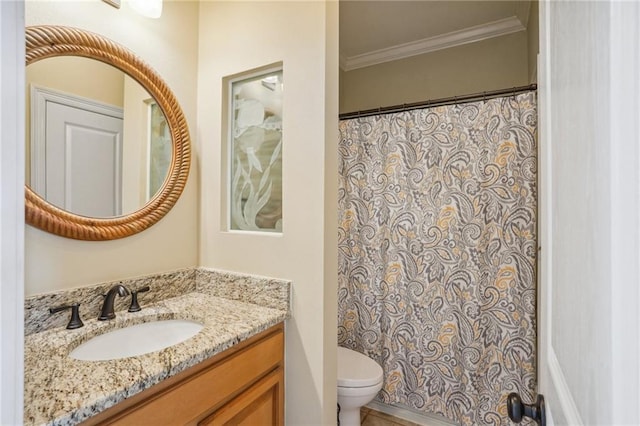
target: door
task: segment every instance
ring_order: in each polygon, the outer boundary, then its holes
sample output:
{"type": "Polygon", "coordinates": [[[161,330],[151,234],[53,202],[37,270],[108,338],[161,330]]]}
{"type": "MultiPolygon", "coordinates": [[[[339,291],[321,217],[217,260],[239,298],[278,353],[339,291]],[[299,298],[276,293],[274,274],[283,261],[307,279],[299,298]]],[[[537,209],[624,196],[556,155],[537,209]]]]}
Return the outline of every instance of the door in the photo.
{"type": "Polygon", "coordinates": [[[108,217],[117,216],[122,213],[122,164],[123,126],[122,111],[88,100],[35,87],[33,107],[33,123],[36,130],[33,131],[31,184],[35,191],[49,202],[68,211],[81,215],[95,217],[108,217]]]}
{"type": "Polygon", "coordinates": [[[284,371],[281,367],[265,377],[198,424],[198,426],[215,426],[219,425],[250,426],[267,425],[271,426],[284,425],[284,371]]]}
{"type": "Polygon", "coordinates": [[[640,190],[640,77],[640,5],[636,2],[545,2],[540,3],[539,111],[540,157],[539,343],[539,391],[545,396],[548,424],[597,425],[640,424],[637,408],[640,404],[639,300],[640,220],[639,194],[640,190]]]}
{"type": "Polygon", "coordinates": [[[0,185],[0,367],[0,424],[17,425],[23,423],[23,379],[24,353],[23,346],[24,302],[24,193],[23,187],[25,174],[24,159],[24,72],[25,56],[24,33],[24,2],[0,2],[0,75],[0,185]]]}

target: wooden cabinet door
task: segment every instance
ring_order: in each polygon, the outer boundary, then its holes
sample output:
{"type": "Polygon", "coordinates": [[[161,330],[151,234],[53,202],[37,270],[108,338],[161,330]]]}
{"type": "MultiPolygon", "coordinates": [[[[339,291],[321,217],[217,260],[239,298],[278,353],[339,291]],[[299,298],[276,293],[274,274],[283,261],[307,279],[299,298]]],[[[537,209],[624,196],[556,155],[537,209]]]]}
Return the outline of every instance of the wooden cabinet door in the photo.
{"type": "Polygon", "coordinates": [[[251,387],[198,424],[200,426],[282,426],[284,422],[284,379],[283,368],[280,367],[256,383],[251,387]]]}

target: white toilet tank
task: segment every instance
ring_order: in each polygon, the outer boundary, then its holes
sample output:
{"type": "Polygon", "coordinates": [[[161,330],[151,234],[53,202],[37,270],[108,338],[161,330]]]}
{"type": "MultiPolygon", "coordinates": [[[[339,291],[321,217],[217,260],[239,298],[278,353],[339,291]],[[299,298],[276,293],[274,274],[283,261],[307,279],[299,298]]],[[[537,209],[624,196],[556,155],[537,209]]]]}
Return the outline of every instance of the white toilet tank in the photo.
{"type": "Polygon", "coordinates": [[[383,381],[383,370],[381,366],[368,357],[358,352],[342,347],[338,347],[337,362],[337,383],[338,387],[349,388],[358,388],[374,386],[383,381]]]}

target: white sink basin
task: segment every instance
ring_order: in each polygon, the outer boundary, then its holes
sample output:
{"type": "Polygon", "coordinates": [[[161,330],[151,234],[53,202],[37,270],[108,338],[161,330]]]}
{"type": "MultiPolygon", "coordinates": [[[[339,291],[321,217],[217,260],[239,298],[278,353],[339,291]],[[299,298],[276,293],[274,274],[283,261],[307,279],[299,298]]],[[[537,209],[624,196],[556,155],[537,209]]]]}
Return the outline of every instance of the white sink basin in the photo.
{"type": "Polygon", "coordinates": [[[203,327],[201,323],[185,320],[162,320],[143,323],[115,330],[96,336],[74,349],[69,356],[77,360],[94,361],[110,360],[142,355],[160,350],[182,342],[198,334],[203,327]]]}

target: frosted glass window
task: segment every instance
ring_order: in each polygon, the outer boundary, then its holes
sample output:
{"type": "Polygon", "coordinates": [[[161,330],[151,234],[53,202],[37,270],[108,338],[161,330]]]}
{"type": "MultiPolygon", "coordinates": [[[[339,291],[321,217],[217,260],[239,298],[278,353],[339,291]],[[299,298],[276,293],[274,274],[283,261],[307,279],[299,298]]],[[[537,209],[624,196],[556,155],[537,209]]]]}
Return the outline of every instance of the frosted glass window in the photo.
{"type": "Polygon", "coordinates": [[[282,232],[282,119],[283,71],[279,69],[248,78],[231,80],[230,95],[231,100],[230,111],[230,180],[229,202],[230,208],[230,229],[275,232],[282,232]]]}

